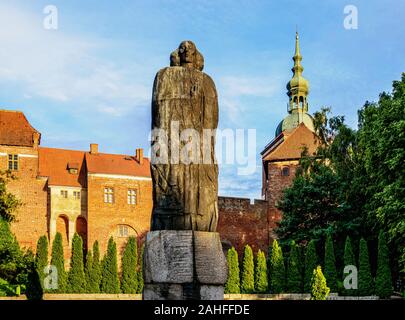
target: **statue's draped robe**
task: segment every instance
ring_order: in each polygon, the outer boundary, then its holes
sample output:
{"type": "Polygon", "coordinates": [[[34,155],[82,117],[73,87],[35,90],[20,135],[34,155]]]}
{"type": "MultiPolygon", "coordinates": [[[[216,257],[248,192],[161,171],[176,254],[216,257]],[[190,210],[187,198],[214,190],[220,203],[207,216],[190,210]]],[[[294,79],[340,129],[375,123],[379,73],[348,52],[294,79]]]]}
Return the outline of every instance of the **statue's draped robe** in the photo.
{"type": "MultiPolygon", "coordinates": [[[[153,201],[152,230],[179,230],[216,231],[218,216],[217,196],[218,188],[218,168],[215,162],[215,134],[209,141],[210,153],[204,157],[209,160],[209,164],[203,163],[203,129],[216,130],[218,123],[218,101],[215,85],[211,78],[204,73],[193,68],[179,67],[167,67],[158,72],[154,82],[152,102],[152,129],[164,129],[168,138],[168,164],[157,164],[152,162],[151,167],[153,183],[153,201]],[[185,129],[195,129],[200,136],[200,163],[183,164],[181,159],[178,164],[171,163],[172,154],[171,145],[171,137],[175,130],[171,125],[174,121],[178,121],[179,134],[185,129]]],[[[187,142],[180,141],[179,147],[181,151],[187,142]]]]}

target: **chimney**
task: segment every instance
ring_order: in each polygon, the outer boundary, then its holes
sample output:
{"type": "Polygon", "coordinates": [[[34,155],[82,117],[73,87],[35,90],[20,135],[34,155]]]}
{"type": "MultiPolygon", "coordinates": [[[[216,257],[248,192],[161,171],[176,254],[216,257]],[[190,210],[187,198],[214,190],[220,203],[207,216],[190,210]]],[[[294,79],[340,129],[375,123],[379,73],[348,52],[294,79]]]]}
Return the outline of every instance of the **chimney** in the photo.
{"type": "Polygon", "coordinates": [[[90,153],[93,154],[98,154],[98,144],[92,143],[90,145],[90,153]]]}
{"type": "Polygon", "coordinates": [[[34,132],[33,135],[33,144],[34,148],[38,147],[40,143],[41,134],[38,132],[34,132]]]}
{"type": "Polygon", "coordinates": [[[143,163],[143,149],[141,148],[137,148],[136,150],[136,154],[135,158],[137,162],[138,160],[138,162],[141,166],[143,163]]]}

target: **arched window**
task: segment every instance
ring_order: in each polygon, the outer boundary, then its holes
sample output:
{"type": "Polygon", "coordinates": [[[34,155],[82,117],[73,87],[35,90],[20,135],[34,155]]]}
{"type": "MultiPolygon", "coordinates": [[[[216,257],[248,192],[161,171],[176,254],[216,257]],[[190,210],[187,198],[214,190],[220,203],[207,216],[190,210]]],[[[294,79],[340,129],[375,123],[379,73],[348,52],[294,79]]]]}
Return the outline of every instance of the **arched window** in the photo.
{"type": "Polygon", "coordinates": [[[64,246],[68,246],[69,232],[69,225],[67,216],[61,215],[59,216],[58,216],[56,224],[56,232],[58,232],[61,234],[63,243],[64,246]]]}
{"type": "Polygon", "coordinates": [[[290,171],[289,167],[283,167],[281,171],[281,175],[284,176],[288,176],[290,175],[290,171]]]}
{"type": "Polygon", "coordinates": [[[300,96],[299,99],[300,104],[300,108],[304,109],[304,100],[303,96],[300,96]]]}

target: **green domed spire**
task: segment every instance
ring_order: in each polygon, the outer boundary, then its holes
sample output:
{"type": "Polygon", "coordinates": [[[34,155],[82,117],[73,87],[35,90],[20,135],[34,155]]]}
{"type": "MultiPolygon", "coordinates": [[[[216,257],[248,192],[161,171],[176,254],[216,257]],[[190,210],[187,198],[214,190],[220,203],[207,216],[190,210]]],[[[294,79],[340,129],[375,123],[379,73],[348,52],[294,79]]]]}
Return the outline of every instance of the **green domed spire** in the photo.
{"type": "Polygon", "coordinates": [[[288,82],[287,87],[289,99],[288,110],[289,115],[281,121],[276,130],[276,137],[283,131],[290,131],[299,126],[300,123],[304,123],[306,127],[313,131],[314,131],[313,118],[308,113],[308,105],[307,98],[309,91],[309,82],[301,75],[304,69],[301,64],[302,58],[300,51],[298,32],[296,32],[295,47],[295,53],[293,57],[294,65],[292,69],[293,75],[292,79],[288,82]]]}
{"type": "Polygon", "coordinates": [[[290,114],[294,110],[299,109],[304,112],[308,111],[307,96],[309,92],[309,82],[301,75],[304,69],[301,64],[302,58],[300,52],[298,32],[296,32],[295,53],[293,57],[294,65],[292,69],[293,75],[292,79],[288,82],[287,87],[288,92],[287,93],[290,99],[289,104],[289,108],[288,110],[290,114]]]}

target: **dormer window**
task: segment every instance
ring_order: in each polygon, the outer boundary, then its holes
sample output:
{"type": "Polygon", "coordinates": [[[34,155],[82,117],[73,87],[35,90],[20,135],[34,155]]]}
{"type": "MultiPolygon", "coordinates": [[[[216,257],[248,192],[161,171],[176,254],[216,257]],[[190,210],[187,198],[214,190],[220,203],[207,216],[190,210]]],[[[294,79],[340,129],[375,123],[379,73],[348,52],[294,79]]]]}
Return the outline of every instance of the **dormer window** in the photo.
{"type": "Polygon", "coordinates": [[[68,165],[68,170],[70,174],[78,174],[78,172],[79,164],[75,162],[69,162],[68,165]]]}

